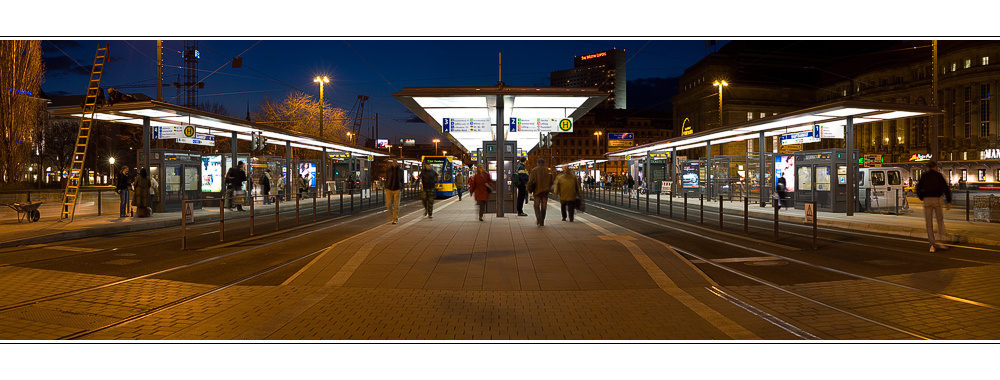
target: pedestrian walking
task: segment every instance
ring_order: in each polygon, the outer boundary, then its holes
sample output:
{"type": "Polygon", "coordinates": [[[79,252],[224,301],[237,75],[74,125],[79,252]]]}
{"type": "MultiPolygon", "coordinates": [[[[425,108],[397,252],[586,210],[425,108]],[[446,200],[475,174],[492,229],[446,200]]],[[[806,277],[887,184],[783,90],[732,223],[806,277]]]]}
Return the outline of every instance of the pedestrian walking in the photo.
{"type": "Polygon", "coordinates": [[[785,177],[779,177],[778,182],[775,189],[775,198],[774,200],[775,206],[779,211],[782,206],[783,200],[786,196],[787,190],[787,182],[785,177]]]}
{"type": "Polygon", "coordinates": [[[577,199],[582,192],[579,181],[572,168],[567,168],[555,178],[554,191],[558,195],[561,206],[562,221],[566,221],[568,216],[570,222],[574,222],[574,213],[577,199]]]}
{"type": "Polygon", "coordinates": [[[139,174],[134,183],[135,197],[132,201],[132,205],[136,207],[136,213],[138,217],[146,217],[150,216],[150,212],[149,208],[150,192],[152,185],[146,168],[139,169],[139,174]]]}
{"type": "Polygon", "coordinates": [[[455,183],[456,189],[458,193],[459,201],[461,201],[462,197],[463,189],[468,185],[468,181],[461,171],[457,171],[455,178],[455,183]]]}
{"type": "Polygon", "coordinates": [[[131,187],[131,183],[128,176],[129,167],[124,166],[116,180],[116,193],[118,193],[120,197],[120,217],[126,217],[129,206],[129,192],[131,187]]]}
{"type": "Polygon", "coordinates": [[[398,220],[398,216],[400,196],[400,191],[403,185],[403,170],[394,157],[390,162],[390,166],[386,169],[384,186],[386,194],[385,200],[386,204],[388,221],[392,224],[396,224],[398,220]]]}
{"type": "Polygon", "coordinates": [[[261,177],[259,181],[261,190],[263,195],[263,204],[268,206],[271,202],[271,198],[270,193],[271,189],[270,178],[270,172],[269,168],[265,168],[261,177]]]}
{"type": "Polygon", "coordinates": [[[309,187],[309,183],[305,176],[305,174],[301,174],[299,179],[298,177],[297,181],[298,179],[298,197],[300,200],[303,196],[303,193],[308,193],[309,187]]]}
{"type": "Polygon", "coordinates": [[[286,178],[283,175],[278,178],[276,189],[277,187],[277,195],[276,202],[285,198],[286,178]]]}
{"type": "Polygon", "coordinates": [[[479,164],[477,167],[477,173],[471,180],[470,191],[478,205],[478,216],[480,221],[484,221],[483,217],[485,213],[490,196],[494,189],[495,183],[483,164],[479,164]]]}
{"type": "MultiPolygon", "coordinates": [[[[227,172],[226,178],[227,184],[227,188],[225,196],[226,198],[226,207],[231,210],[233,209],[233,204],[236,203],[234,198],[238,193],[242,191],[242,185],[245,180],[246,182],[246,175],[244,171],[244,162],[239,161],[237,167],[230,168],[227,172]]],[[[244,211],[241,204],[237,203],[236,206],[239,211],[244,211]]]]}
{"type": "Polygon", "coordinates": [[[427,218],[432,218],[433,208],[433,204],[436,197],[436,186],[438,178],[438,174],[432,169],[431,164],[425,162],[419,176],[422,188],[422,200],[425,211],[424,213],[427,218]]]}
{"type": "Polygon", "coordinates": [[[516,171],[512,179],[516,187],[517,194],[516,203],[517,216],[528,216],[523,210],[524,204],[527,204],[527,184],[529,180],[528,172],[525,169],[525,158],[521,157],[516,171]]]}
{"type": "Polygon", "coordinates": [[[549,169],[545,164],[545,160],[540,157],[537,161],[537,166],[530,172],[527,186],[527,190],[533,194],[534,198],[534,203],[533,208],[535,213],[537,226],[544,226],[544,222],[547,206],[548,196],[551,190],[553,180],[549,169]]]}
{"type": "Polygon", "coordinates": [[[941,242],[945,240],[945,229],[943,215],[943,211],[941,207],[941,195],[945,196],[946,200],[946,210],[950,210],[952,198],[951,189],[941,173],[937,171],[937,164],[934,160],[927,163],[927,170],[918,180],[915,190],[918,198],[924,202],[924,207],[925,221],[931,253],[936,252],[936,250],[945,250],[949,248],[943,244],[936,243],[933,227],[933,220],[936,216],[941,242]]]}
{"type": "Polygon", "coordinates": [[[624,181],[625,192],[628,197],[631,197],[631,192],[635,184],[635,182],[631,174],[629,174],[624,178],[623,183],[624,181]]]}

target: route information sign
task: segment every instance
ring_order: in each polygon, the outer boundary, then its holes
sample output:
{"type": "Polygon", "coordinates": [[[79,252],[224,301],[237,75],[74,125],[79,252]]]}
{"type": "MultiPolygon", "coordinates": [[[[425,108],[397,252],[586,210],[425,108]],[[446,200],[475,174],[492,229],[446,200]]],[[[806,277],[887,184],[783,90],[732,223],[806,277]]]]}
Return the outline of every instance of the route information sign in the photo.
{"type": "Polygon", "coordinates": [[[510,118],[509,127],[509,132],[573,132],[573,118],[510,118]]]}
{"type": "Polygon", "coordinates": [[[443,132],[446,133],[474,132],[492,132],[490,118],[443,118],[442,122],[443,132]]]}

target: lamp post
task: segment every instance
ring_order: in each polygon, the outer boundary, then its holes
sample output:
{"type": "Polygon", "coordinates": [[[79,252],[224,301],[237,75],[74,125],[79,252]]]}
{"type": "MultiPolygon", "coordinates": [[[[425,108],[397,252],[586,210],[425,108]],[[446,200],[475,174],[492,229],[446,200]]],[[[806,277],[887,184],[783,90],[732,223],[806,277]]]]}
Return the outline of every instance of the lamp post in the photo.
{"type": "Polygon", "coordinates": [[[723,124],[722,107],[722,91],[723,87],[727,87],[729,84],[724,80],[721,81],[717,80],[712,85],[719,88],[719,112],[720,128],[723,124]]]}
{"type": "MultiPolygon", "coordinates": [[[[597,138],[597,145],[598,155],[601,155],[603,150],[600,143],[601,136],[603,135],[603,131],[598,131],[594,132],[594,134],[597,138]]],[[[606,175],[607,169],[607,164],[605,161],[604,166],[604,172],[606,175]]]]}
{"type": "Polygon", "coordinates": [[[112,179],[113,182],[116,176],[116,175],[114,166],[116,161],[114,157],[110,157],[112,158],[109,158],[109,163],[111,167],[112,179]]]}
{"type": "Polygon", "coordinates": [[[321,77],[317,76],[314,80],[315,83],[319,83],[320,87],[320,115],[319,134],[322,139],[324,137],[323,124],[324,99],[324,83],[329,83],[329,79],[325,76],[321,77]]]}
{"type": "Polygon", "coordinates": [[[438,155],[438,143],[441,141],[438,139],[433,139],[432,141],[435,145],[435,155],[438,155]]]}
{"type": "Polygon", "coordinates": [[[353,144],[352,132],[347,132],[348,139],[348,143],[353,144]]]}

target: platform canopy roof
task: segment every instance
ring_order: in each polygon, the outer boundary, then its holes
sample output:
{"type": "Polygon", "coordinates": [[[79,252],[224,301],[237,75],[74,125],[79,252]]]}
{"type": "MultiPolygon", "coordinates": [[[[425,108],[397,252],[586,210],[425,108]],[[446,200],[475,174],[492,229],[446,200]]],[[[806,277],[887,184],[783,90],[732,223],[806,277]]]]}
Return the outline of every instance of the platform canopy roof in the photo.
{"type": "Polygon", "coordinates": [[[766,137],[812,130],[815,124],[827,126],[845,126],[848,115],[853,117],[853,125],[857,124],[914,117],[928,116],[942,113],[933,107],[898,103],[858,101],[841,101],[828,104],[754,120],[745,121],[689,135],[675,137],[635,147],[607,153],[606,156],[617,158],[622,156],[643,157],[651,151],[669,150],[673,149],[682,150],[705,147],[709,141],[713,145],[759,138],[760,131],[766,137]]]}
{"type": "Polygon", "coordinates": [[[557,168],[568,167],[577,166],[575,167],[580,167],[588,165],[607,162],[607,159],[583,159],[571,162],[558,165],[556,165],[557,168]]]}
{"type": "MultiPolygon", "coordinates": [[[[260,132],[267,139],[267,143],[284,146],[287,140],[294,147],[319,151],[323,149],[346,151],[361,155],[369,155],[378,157],[389,156],[387,152],[344,144],[336,141],[287,130],[203,111],[152,100],[150,101],[127,102],[98,107],[93,119],[125,124],[142,125],[144,116],[150,117],[150,126],[194,125],[197,133],[226,137],[231,137],[232,132],[237,132],[237,139],[250,141],[250,132],[260,132]]],[[[83,118],[81,106],[49,107],[50,113],[55,116],[83,118]]]]}
{"type": "Polygon", "coordinates": [[[609,95],[595,88],[537,87],[513,87],[500,84],[495,86],[483,87],[406,87],[392,95],[419,118],[442,134],[455,145],[469,153],[482,146],[483,141],[495,140],[497,128],[497,95],[502,95],[504,114],[500,124],[505,141],[516,141],[518,147],[526,151],[533,149],[539,143],[539,132],[510,132],[507,127],[509,118],[572,118],[575,122],[609,95]],[[466,132],[444,133],[442,123],[444,118],[489,118],[491,122],[491,132],[466,132]]]}

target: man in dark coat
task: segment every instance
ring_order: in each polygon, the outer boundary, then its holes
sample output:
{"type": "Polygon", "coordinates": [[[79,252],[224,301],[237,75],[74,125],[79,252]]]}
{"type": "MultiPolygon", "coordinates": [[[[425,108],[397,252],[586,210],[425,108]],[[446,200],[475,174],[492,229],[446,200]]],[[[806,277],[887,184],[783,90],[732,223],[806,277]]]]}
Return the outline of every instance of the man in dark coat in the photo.
{"type": "Polygon", "coordinates": [[[924,203],[924,210],[926,227],[930,246],[930,252],[948,249],[948,247],[942,244],[935,244],[935,239],[933,227],[933,220],[936,212],[936,217],[941,241],[945,240],[945,230],[941,200],[942,195],[946,197],[946,209],[950,211],[952,196],[949,185],[941,173],[937,171],[937,164],[934,160],[927,163],[927,171],[920,177],[915,190],[917,195],[924,203]]]}
{"type": "Polygon", "coordinates": [[[438,174],[433,169],[430,163],[425,162],[424,166],[419,175],[419,177],[422,187],[422,199],[425,210],[425,216],[432,219],[433,208],[433,204],[436,197],[436,186],[438,178],[438,174]]]}
{"type": "Polygon", "coordinates": [[[525,158],[519,158],[519,163],[516,171],[512,179],[516,187],[517,193],[516,204],[517,216],[528,216],[523,210],[523,206],[527,203],[527,183],[529,180],[529,175],[524,166],[525,158]]]}
{"type": "Polygon", "coordinates": [[[268,206],[271,202],[270,193],[270,172],[269,168],[265,168],[263,174],[260,179],[260,184],[263,197],[263,204],[268,206]]]}
{"type": "Polygon", "coordinates": [[[403,184],[403,171],[401,167],[395,159],[390,159],[390,165],[387,169],[385,175],[385,186],[386,195],[385,199],[387,210],[387,218],[391,224],[396,224],[398,220],[398,215],[400,194],[403,184]]]}
{"type": "MultiPolygon", "coordinates": [[[[227,184],[226,199],[227,209],[228,207],[231,211],[233,207],[233,199],[236,192],[241,191],[243,182],[246,181],[246,175],[244,171],[244,162],[240,161],[238,163],[238,167],[232,167],[227,172],[226,178],[227,184]]],[[[238,211],[243,211],[241,204],[236,205],[238,211]]]]}
{"type": "Polygon", "coordinates": [[[129,170],[127,166],[124,166],[121,171],[116,180],[116,193],[118,193],[120,197],[120,217],[126,217],[129,206],[129,192],[131,185],[128,175],[129,170]]]}

